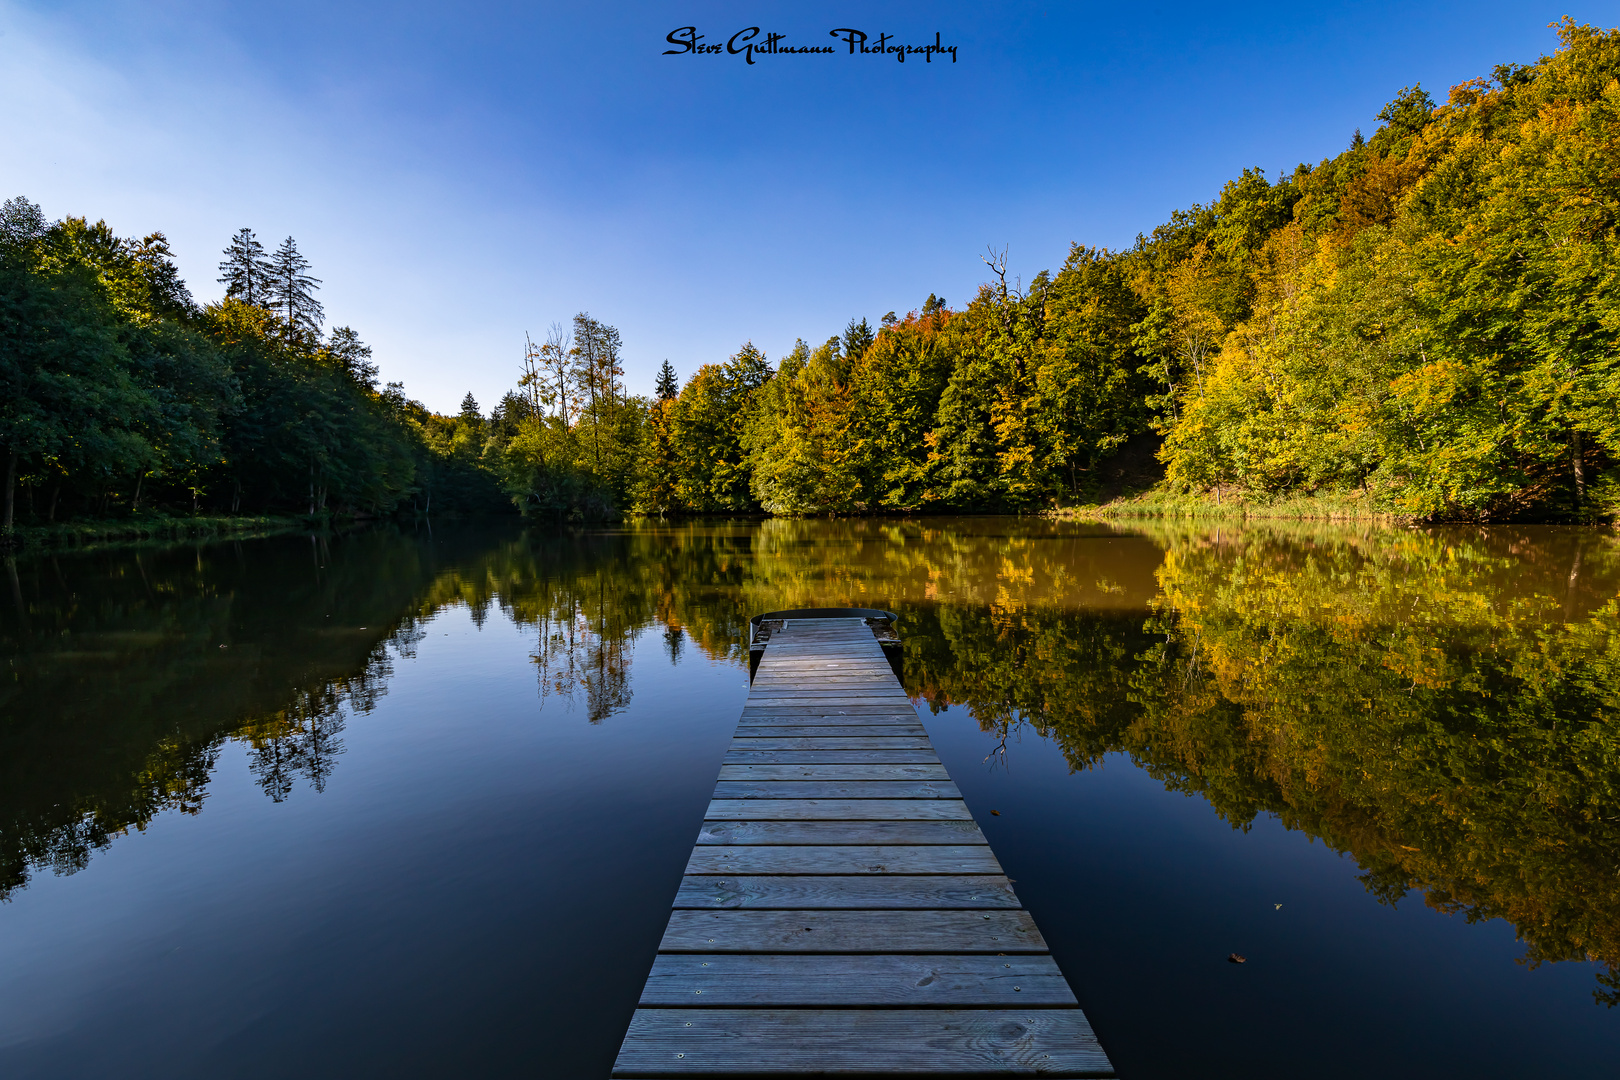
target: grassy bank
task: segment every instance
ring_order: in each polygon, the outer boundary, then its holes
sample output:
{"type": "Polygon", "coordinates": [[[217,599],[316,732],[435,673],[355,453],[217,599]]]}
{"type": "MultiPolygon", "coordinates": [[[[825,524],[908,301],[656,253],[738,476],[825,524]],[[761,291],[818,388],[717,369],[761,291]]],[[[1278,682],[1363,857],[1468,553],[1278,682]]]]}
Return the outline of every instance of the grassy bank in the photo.
{"type": "Polygon", "coordinates": [[[164,514],[143,515],[109,520],[84,520],[42,525],[24,525],[16,527],[9,536],[0,533],[0,550],[16,551],[99,547],[114,544],[207,537],[266,535],[310,528],[310,519],[293,516],[204,515],[190,516],[172,516],[164,514]]]}
{"type": "Polygon", "coordinates": [[[1145,517],[1190,518],[1239,520],[1248,519],[1275,519],[1370,522],[1401,524],[1416,521],[1413,517],[1392,512],[1372,498],[1360,493],[1320,493],[1260,499],[1248,493],[1231,491],[1218,493],[1182,494],[1153,489],[1091,505],[1058,508],[1049,513],[1060,519],[1091,519],[1145,517]]]}

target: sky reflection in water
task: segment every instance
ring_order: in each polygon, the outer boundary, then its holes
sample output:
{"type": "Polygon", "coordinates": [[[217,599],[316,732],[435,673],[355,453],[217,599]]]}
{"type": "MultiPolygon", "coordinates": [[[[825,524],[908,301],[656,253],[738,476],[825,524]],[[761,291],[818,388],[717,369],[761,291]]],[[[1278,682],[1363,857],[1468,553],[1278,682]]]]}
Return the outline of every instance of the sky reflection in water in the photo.
{"type": "Polygon", "coordinates": [[[739,645],[748,615],[773,608],[855,603],[900,611],[908,685],[945,760],[1125,1076],[1600,1075],[1620,1051],[1612,962],[1620,958],[1620,610],[1620,547],[1608,533],[1540,528],[1456,532],[1295,527],[1080,526],[1012,519],[704,524],[557,535],[470,526],[17,560],[0,631],[10,678],[0,682],[0,1071],[9,1076],[476,1075],[605,1076],[640,987],[748,683],[739,645]]]}

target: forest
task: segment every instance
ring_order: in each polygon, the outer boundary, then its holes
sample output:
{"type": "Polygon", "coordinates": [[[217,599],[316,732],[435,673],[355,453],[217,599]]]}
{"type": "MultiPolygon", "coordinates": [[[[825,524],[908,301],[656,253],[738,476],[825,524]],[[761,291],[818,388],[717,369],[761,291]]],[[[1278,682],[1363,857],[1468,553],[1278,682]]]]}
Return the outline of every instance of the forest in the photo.
{"type": "Polygon", "coordinates": [[[927,512],[1024,512],[1095,503],[1135,484],[1214,502],[1333,496],[1420,520],[1611,520],[1620,510],[1620,261],[1620,33],[1564,21],[1554,54],[1455,86],[1441,105],[1418,85],[1403,90],[1341,154],[1274,179],[1252,168],[1118,252],[1074,243],[1062,267],[1020,280],[1001,251],[986,258],[989,281],[957,308],[932,295],[907,314],[852,320],[842,333],[772,361],[751,344],[680,381],[666,360],[650,399],[626,391],[619,331],[584,312],[524,347],[515,387],[485,416],[469,393],[458,416],[438,416],[379,380],[367,346],[346,326],[324,332],[317,281],[290,238],[270,254],[244,229],[225,251],[222,300],[199,306],[179,277],[163,235],[128,240],[77,217],[49,224],[26,198],[6,202],[0,231],[0,451],[6,471],[5,524],[143,512],[353,514],[507,511],[577,520],[710,514],[839,515],[927,512]]]}

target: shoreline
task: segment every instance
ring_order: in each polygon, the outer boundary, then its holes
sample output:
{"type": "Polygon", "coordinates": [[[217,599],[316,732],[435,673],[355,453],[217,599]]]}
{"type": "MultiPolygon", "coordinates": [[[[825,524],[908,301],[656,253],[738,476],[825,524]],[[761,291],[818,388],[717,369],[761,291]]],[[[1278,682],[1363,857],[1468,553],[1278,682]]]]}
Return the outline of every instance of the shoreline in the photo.
{"type": "MultiPolygon", "coordinates": [[[[0,552],[7,556],[47,551],[84,551],[98,548],[134,545],[151,541],[171,541],[198,538],[265,536],[304,530],[312,527],[311,518],[271,515],[202,515],[191,517],[152,516],[119,520],[70,521],[45,525],[26,525],[15,527],[9,536],[0,535],[0,552]]],[[[326,522],[315,527],[326,528],[326,522]]]]}

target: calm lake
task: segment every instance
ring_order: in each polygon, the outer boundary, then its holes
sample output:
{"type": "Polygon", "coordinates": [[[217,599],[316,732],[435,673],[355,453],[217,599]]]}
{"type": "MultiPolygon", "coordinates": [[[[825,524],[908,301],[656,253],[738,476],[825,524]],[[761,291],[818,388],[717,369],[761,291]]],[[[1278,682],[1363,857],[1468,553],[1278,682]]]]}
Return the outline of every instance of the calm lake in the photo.
{"type": "Polygon", "coordinates": [[[1157,523],[1116,527],[1010,518],[709,523],[578,531],[468,524],[15,559],[0,573],[0,1076],[27,1077],[531,1076],[605,1078],[642,986],[747,689],[746,620],[767,609],[850,604],[898,611],[906,682],[929,733],[1124,1078],[1613,1076],[1620,1048],[1620,737],[1620,541],[1613,532],[1533,527],[1445,530],[1157,523]]]}

